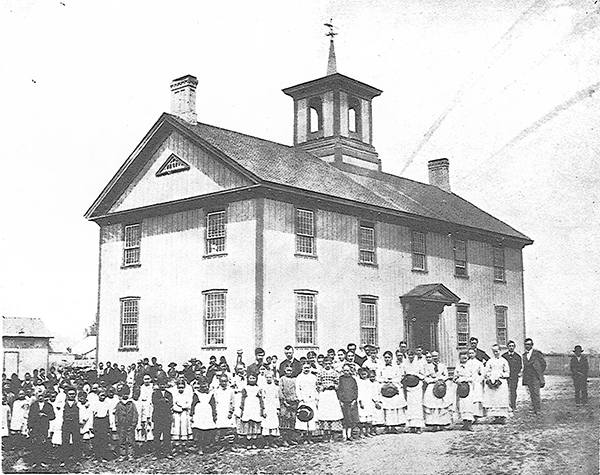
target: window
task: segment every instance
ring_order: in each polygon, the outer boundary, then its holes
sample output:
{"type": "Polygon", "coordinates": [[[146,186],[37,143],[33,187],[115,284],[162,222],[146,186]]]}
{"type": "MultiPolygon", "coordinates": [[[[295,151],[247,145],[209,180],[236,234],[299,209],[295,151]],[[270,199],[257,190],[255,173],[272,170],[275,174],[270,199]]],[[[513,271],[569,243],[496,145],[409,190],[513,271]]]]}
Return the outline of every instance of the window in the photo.
{"type": "Polygon", "coordinates": [[[352,132],[357,132],[357,125],[356,127],[357,121],[357,117],[356,110],[353,108],[349,108],[348,111],[348,119],[349,131],[352,132]]]}
{"type": "Polygon", "coordinates": [[[226,290],[213,290],[204,292],[205,299],[204,316],[204,324],[205,346],[221,346],[225,345],[225,328],[226,306],[226,290]]]}
{"type": "Polygon", "coordinates": [[[361,345],[377,345],[378,340],[377,329],[377,300],[373,297],[360,297],[360,341],[361,345]]]}
{"type": "Polygon", "coordinates": [[[501,346],[506,346],[508,341],[507,326],[507,308],[502,306],[495,306],[496,328],[496,339],[497,343],[501,346]]]}
{"type": "Polygon", "coordinates": [[[505,266],[504,253],[504,249],[500,247],[493,247],[493,254],[494,276],[494,280],[496,281],[505,282],[505,266]]]}
{"type": "Polygon", "coordinates": [[[456,305],[457,325],[457,340],[459,348],[467,348],[469,345],[470,332],[469,323],[469,307],[466,305],[456,305]]]}
{"type": "Polygon", "coordinates": [[[467,255],[466,242],[465,240],[455,239],[454,242],[454,252],[455,274],[457,276],[467,276],[467,255]]]}
{"type": "Polygon", "coordinates": [[[315,231],[314,214],[312,211],[301,209],[296,209],[296,218],[295,222],[296,226],[296,252],[302,254],[315,255],[315,231]]]}
{"type": "Polygon", "coordinates": [[[322,131],[323,126],[322,117],[322,103],[320,97],[316,97],[309,100],[309,131],[312,135],[322,131]]]}
{"type": "Polygon", "coordinates": [[[141,224],[134,224],[130,225],[126,225],[124,229],[124,244],[123,265],[126,266],[136,265],[140,263],[141,228],[141,224]]]}
{"type": "Polygon", "coordinates": [[[138,332],[139,310],[139,297],[129,297],[121,299],[121,320],[120,343],[120,348],[137,348],[138,344],[138,332]]]}
{"type": "Polygon", "coordinates": [[[296,322],[296,339],[297,345],[303,345],[316,346],[316,293],[311,291],[296,291],[296,308],[295,312],[296,322]]]}
{"type": "Polygon", "coordinates": [[[426,271],[426,234],[422,232],[416,231],[412,231],[412,266],[413,270],[417,270],[426,271]]]}
{"type": "Polygon", "coordinates": [[[360,225],[359,236],[359,263],[375,264],[375,231],[373,226],[367,225],[360,225]]]}
{"type": "Polygon", "coordinates": [[[190,169],[190,165],[178,157],[174,154],[170,154],[170,155],[156,173],[156,176],[163,176],[183,171],[186,171],[190,169]]]}
{"type": "Polygon", "coordinates": [[[361,112],[360,103],[358,99],[349,96],[348,101],[348,129],[350,136],[356,138],[360,138],[361,125],[360,122],[361,112]]]}
{"type": "Polygon", "coordinates": [[[206,214],[206,255],[225,253],[225,242],[226,220],[225,211],[220,211],[206,214]]]}

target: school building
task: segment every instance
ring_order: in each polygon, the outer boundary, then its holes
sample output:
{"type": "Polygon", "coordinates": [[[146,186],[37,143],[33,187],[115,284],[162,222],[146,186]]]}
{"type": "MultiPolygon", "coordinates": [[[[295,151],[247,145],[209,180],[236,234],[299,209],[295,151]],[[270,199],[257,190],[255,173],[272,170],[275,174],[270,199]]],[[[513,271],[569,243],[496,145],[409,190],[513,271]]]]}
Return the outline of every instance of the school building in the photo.
{"type": "Polygon", "coordinates": [[[453,367],[460,347],[467,347],[470,335],[476,335],[486,350],[495,342],[505,345],[509,339],[524,340],[523,248],[534,241],[450,191],[449,161],[444,158],[429,161],[429,185],[386,173],[373,143],[374,114],[373,101],[383,91],[336,72],[332,44],[326,76],[282,90],[293,100],[294,128],[291,146],[198,122],[195,107],[198,80],[189,74],[171,83],[171,113],[163,113],[84,215],[100,227],[100,251],[98,359],[126,363],[154,355],[163,363],[224,354],[233,362],[238,348],[244,350],[246,360],[252,360],[255,346],[282,357],[284,345],[293,344],[300,355],[309,350],[321,352],[352,342],[377,345],[382,349],[396,349],[400,340],[440,351],[442,359],[453,367]]]}

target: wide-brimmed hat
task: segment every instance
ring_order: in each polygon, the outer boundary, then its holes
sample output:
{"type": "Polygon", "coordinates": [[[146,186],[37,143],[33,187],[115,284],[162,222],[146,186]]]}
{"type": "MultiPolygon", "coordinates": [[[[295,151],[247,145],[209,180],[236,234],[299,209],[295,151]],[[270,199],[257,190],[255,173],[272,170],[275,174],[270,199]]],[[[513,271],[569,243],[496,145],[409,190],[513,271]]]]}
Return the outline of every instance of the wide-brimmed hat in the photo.
{"type": "Polygon", "coordinates": [[[392,383],[387,383],[382,386],[381,390],[381,394],[383,397],[390,398],[395,396],[400,393],[399,392],[398,387],[392,383]]]}
{"type": "Polygon", "coordinates": [[[447,386],[445,382],[446,381],[438,381],[434,384],[433,389],[433,393],[435,397],[440,399],[444,397],[446,394],[447,390],[447,386]]]}
{"type": "Polygon", "coordinates": [[[173,362],[172,362],[167,366],[172,367],[176,367],[177,365],[177,363],[173,362]]]}
{"type": "Polygon", "coordinates": [[[406,387],[414,387],[418,386],[420,380],[417,376],[409,374],[407,374],[404,378],[404,383],[406,387]]]}
{"type": "Polygon", "coordinates": [[[470,386],[468,382],[459,382],[457,385],[457,393],[460,398],[465,398],[469,395],[470,391],[470,386]]]}
{"type": "Polygon", "coordinates": [[[301,405],[298,407],[297,414],[297,418],[302,422],[307,422],[311,421],[314,417],[314,410],[309,406],[305,405],[301,405]]]}
{"type": "Polygon", "coordinates": [[[578,351],[576,350],[583,351],[582,347],[580,346],[582,345],[576,345],[574,348],[573,352],[578,351]]]}

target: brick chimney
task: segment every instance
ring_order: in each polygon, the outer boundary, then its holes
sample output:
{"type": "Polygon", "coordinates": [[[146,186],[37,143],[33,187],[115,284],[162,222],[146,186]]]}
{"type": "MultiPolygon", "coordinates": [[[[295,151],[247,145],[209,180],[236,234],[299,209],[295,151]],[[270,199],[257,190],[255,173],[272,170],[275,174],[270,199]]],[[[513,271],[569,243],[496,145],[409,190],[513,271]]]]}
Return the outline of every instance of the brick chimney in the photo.
{"type": "Polygon", "coordinates": [[[198,82],[197,78],[191,75],[187,75],[173,80],[170,87],[171,89],[171,113],[183,119],[191,124],[197,124],[196,103],[196,89],[198,82]]]}
{"type": "Polygon", "coordinates": [[[451,192],[450,184],[449,171],[449,160],[446,158],[439,159],[431,160],[428,162],[429,176],[429,184],[437,187],[447,192],[451,192]]]}

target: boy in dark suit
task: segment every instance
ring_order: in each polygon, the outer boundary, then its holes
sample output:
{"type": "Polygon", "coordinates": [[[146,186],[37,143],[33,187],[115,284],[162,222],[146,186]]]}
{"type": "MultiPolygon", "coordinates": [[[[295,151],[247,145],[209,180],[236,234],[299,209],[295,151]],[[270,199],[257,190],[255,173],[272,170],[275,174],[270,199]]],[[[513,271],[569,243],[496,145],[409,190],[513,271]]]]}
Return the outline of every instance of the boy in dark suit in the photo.
{"type": "Polygon", "coordinates": [[[70,457],[71,453],[71,439],[72,441],[72,457],[77,463],[81,457],[81,450],[82,438],[80,430],[80,421],[79,406],[76,400],[76,389],[72,387],[66,389],[66,399],[63,410],[62,436],[61,453],[61,466],[64,466],[66,462],[70,457]]]}
{"type": "Polygon", "coordinates": [[[587,404],[588,397],[587,386],[587,380],[589,372],[589,365],[586,356],[582,355],[582,349],[581,345],[576,345],[573,351],[575,353],[571,358],[570,365],[570,369],[574,384],[576,405],[587,404]]]}
{"type": "Polygon", "coordinates": [[[540,388],[545,387],[545,381],[544,374],[546,367],[546,363],[543,355],[539,350],[533,349],[534,342],[530,337],[524,340],[525,352],[523,355],[523,373],[522,384],[528,387],[534,412],[536,414],[541,411],[541,407],[540,388]]]}
{"type": "Polygon", "coordinates": [[[35,467],[46,467],[48,453],[48,436],[50,421],[55,419],[55,415],[53,407],[48,401],[48,395],[45,391],[36,402],[32,403],[29,410],[28,421],[29,434],[32,444],[32,457],[34,461],[35,467]]]}
{"type": "Polygon", "coordinates": [[[171,450],[171,427],[173,419],[173,397],[170,391],[166,389],[167,383],[166,379],[162,378],[158,380],[159,388],[154,390],[152,395],[153,411],[152,417],[153,423],[153,431],[155,447],[155,458],[162,456],[166,456],[172,459],[171,450]],[[162,437],[162,445],[161,442],[161,435],[162,437]]]}
{"type": "Polygon", "coordinates": [[[522,368],[522,358],[515,350],[516,346],[515,342],[511,340],[507,344],[508,351],[502,355],[507,361],[509,365],[509,373],[508,384],[510,400],[510,406],[514,411],[516,408],[517,391],[518,381],[522,368]]]}

